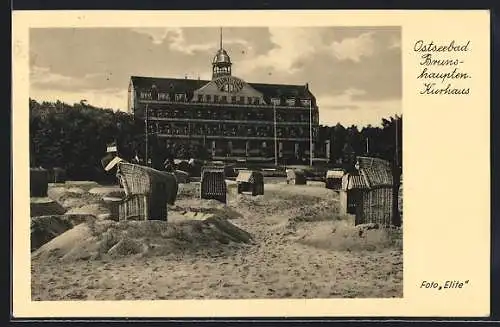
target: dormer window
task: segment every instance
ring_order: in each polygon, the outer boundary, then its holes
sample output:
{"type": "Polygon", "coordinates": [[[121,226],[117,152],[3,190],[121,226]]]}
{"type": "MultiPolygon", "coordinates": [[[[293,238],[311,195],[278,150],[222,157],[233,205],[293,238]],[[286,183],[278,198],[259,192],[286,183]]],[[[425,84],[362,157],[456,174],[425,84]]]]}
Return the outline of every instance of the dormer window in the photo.
{"type": "Polygon", "coordinates": [[[179,93],[175,95],[175,100],[179,102],[182,101],[186,100],[185,99],[185,94],[179,93]]]}
{"type": "Polygon", "coordinates": [[[159,93],[158,95],[158,99],[162,101],[169,101],[170,99],[170,97],[168,93],[159,93]]]}
{"type": "Polygon", "coordinates": [[[310,106],[311,102],[311,100],[309,99],[302,99],[301,102],[302,106],[310,106]]]}

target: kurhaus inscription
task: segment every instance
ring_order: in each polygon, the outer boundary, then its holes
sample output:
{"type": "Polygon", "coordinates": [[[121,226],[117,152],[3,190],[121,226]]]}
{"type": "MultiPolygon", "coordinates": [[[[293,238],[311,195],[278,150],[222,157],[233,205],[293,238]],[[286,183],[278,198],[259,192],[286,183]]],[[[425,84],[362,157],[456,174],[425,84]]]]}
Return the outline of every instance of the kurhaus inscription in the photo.
{"type": "Polygon", "coordinates": [[[221,77],[214,81],[218,89],[222,91],[232,93],[236,93],[242,90],[244,86],[244,85],[243,81],[233,77],[228,76],[226,77],[221,77]]]}
{"type": "Polygon", "coordinates": [[[471,92],[469,87],[464,87],[463,82],[471,78],[470,74],[463,70],[464,59],[463,58],[470,49],[470,41],[460,43],[454,40],[444,44],[438,44],[433,41],[419,40],[415,42],[413,49],[418,55],[420,68],[417,79],[422,81],[422,87],[418,93],[422,95],[467,95],[471,92]]]}

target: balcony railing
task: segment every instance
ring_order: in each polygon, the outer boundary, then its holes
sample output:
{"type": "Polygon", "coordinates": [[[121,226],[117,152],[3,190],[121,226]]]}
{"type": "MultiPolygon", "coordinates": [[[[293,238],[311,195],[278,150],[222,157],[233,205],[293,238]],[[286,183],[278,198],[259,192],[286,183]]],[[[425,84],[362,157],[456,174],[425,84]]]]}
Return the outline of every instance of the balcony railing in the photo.
{"type": "MultiPolygon", "coordinates": [[[[227,106],[238,108],[266,108],[287,109],[310,110],[309,105],[305,106],[298,106],[278,105],[274,105],[265,103],[255,104],[246,104],[226,102],[227,103],[215,102],[180,101],[162,100],[142,99],[138,99],[138,102],[142,104],[166,104],[186,106],[207,107],[229,107],[227,106]]],[[[313,111],[314,110],[318,109],[314,106],[312,106],[313,111]]]]}
{"type": "MultiPolygon", "coordinates": [[[[216,119],[208,119],[186,118],[176,118],[154,117],[148,117],[148,121],[155,121],[178,122],[182,122],[205,123],[215,123],[220,124],[218,123],[235,124],[259,124],[263,125],[274,124],[274,120],[238,120],[222,119],[224,120],[216,119]]],[[[304,121],[297,122],[293,121],[294,122],[286,121],[277,121],[276,124],[279,125],[287,125],[285,126],[294,125],[305,125],[310,126],[308,121],[304,122],[304,121]]],[[[317,124],[313,122],[313,125],[319,125],[317,124]]],[[[140,119],[144,119],[144,117],[140,117],[140,119]]]]}
{"type": "MultiPolygon", "coordinates": [[[[169,134],[157,133],[152,134],[162,138],[167,138],[186,139],[184,138],[193,139],[199,139],[214,140],[218,139],[231,140],[259,140],[261,141],[274,140],[274,136],[263,136],[259,137],[241,136],[236,136],[214,135],[199,135],[177,134],[169,134]]],[[[295,142],[304,141],[310,141],[309,137],[300,138],[284,137],[277,137],[276,140],[279,141],[297,141],[295,142]]]]}

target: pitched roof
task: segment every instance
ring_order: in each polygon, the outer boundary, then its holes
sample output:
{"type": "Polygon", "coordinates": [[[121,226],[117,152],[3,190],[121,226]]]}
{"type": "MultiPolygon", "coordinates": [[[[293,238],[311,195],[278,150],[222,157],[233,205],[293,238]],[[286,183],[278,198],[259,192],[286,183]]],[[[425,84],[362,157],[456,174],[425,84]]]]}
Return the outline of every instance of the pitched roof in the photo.
{"type": "MultiPolygon", "coordinates": [[[[144,77],[146,76],[131,76],[131,81],[136,88],[145,89],[150,89],[153,84],[160,90],[171,90],[174,92],[191,93],[212,81],[207,80],[172,78],[144,77]]],[[[257,83],[247,83],[252,87],[264,94],[265,97],[273,98],[282,96],[283,97],[315,98],[306,85],[271,84],[257,83]]]]}
{"type": "Polygon", "coordinates": [[[341,186],[342,190],[363,189],[369,189],[369,186],[365,178],[361,175],[349,174],[345,174],[342,178],[342,184],[341,186]]]}
{"type": "Polygon", "coordinates": [[[366,157],[357,157],[357,167],[360,173],[365,179],[370,188],[380,186],[393,186],[393,178],[392,173],[391,166],[389,162],[378,158],[366,157]]]}
{"type": "Polygon", "coordinates": [[[191,92],[197,89],[210,82],[206,80],[191,79],[169,78],[146,77],[140,76],[131,76],[131,80],[133,84],[136,88],[145,89],[150,89],[154,85],[161,91],[171,90],[174,92],[191,92]]]}
{"type": "Polygon", "coordinates": [[[268,97],[288,97],[311,98],[315,98],[306,86],[307,85],[297,85],[275,84],[251,83],[247,83],[268,97]]]}

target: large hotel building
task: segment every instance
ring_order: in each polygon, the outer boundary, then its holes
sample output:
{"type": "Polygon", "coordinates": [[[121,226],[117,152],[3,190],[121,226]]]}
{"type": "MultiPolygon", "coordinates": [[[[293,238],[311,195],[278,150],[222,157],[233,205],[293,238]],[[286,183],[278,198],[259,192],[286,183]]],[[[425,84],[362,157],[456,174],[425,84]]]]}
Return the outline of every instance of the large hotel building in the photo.
{"type": "Polygon", "coordinates": [[[328,144],[319,147],[314,151],[319,125],[319,116],[317,103],[307,84],[299,85],[250,83],[232,75],[232,63],[229,55],[222,45],[222,32],[220,46],[212,61],[212,80],[161,78],[134,76],[130,78],[128,109],[138,119],[146,122],[149,135],[156,135],[159,144],[166,146],[170,143],[190,145],[194,144],[203,145],[212,155],[213,160],[235,161],[240,160],[277,162],[290,164],[303,161],[309,163],[311,158],[325,155],[328,151],[328,144]]]}

